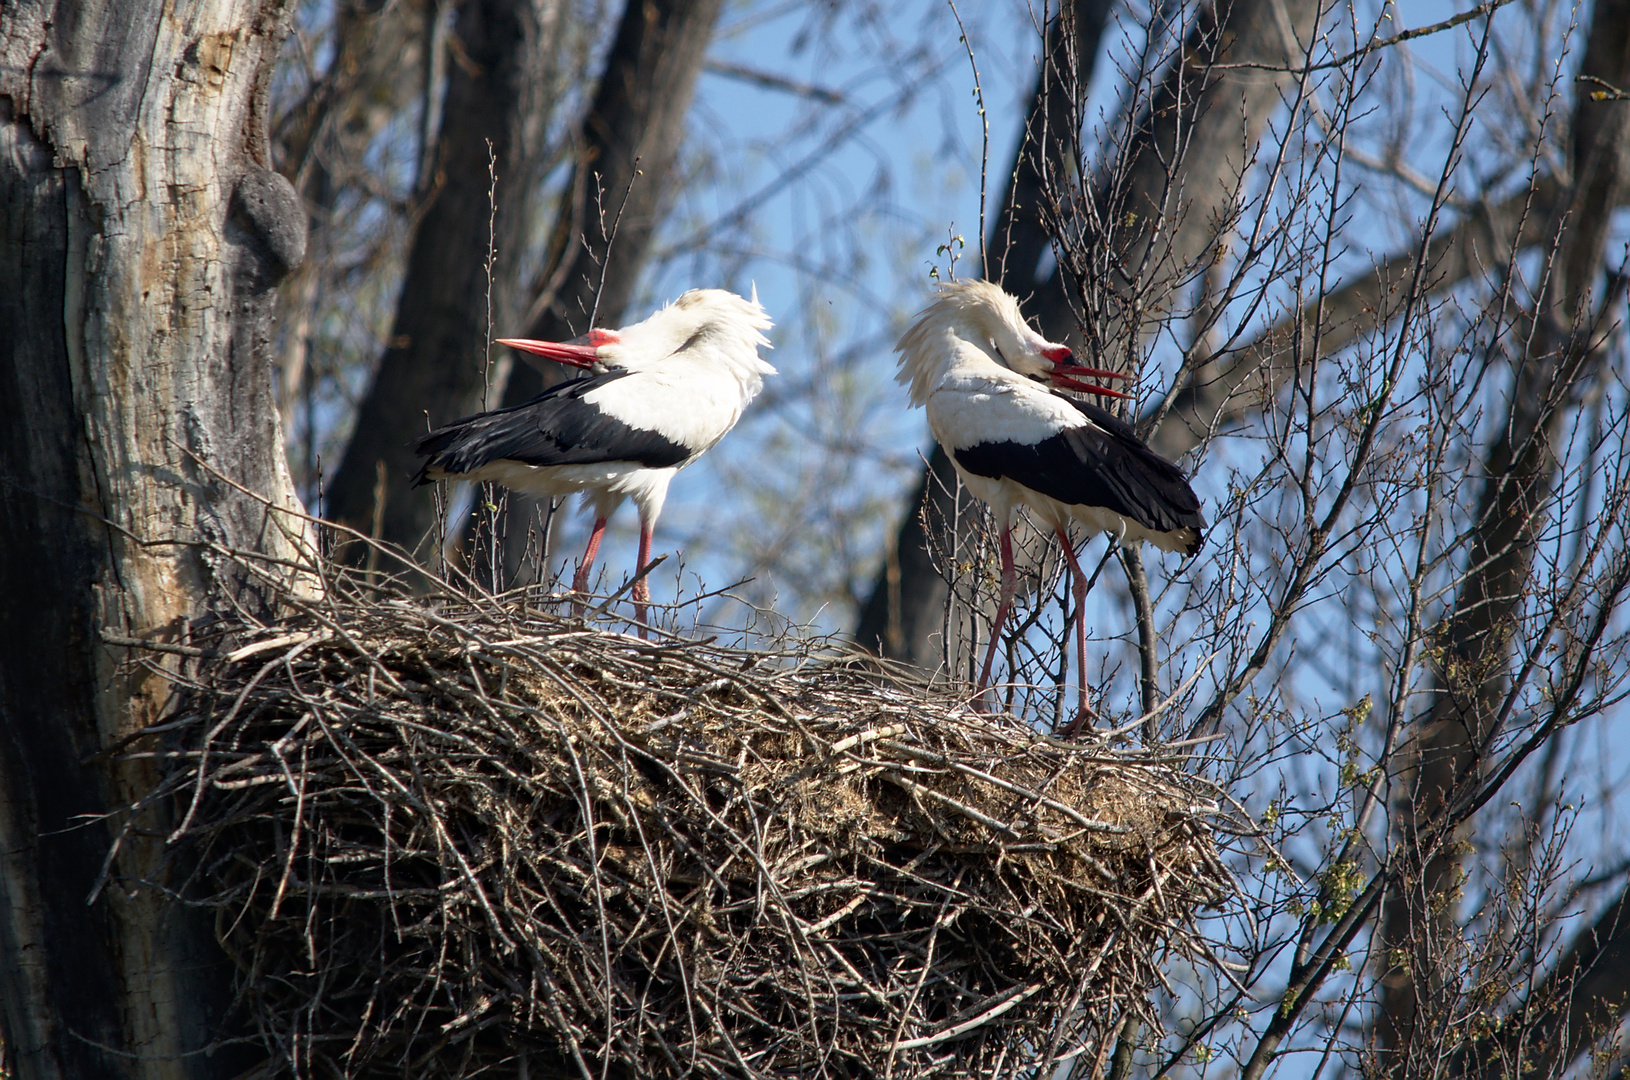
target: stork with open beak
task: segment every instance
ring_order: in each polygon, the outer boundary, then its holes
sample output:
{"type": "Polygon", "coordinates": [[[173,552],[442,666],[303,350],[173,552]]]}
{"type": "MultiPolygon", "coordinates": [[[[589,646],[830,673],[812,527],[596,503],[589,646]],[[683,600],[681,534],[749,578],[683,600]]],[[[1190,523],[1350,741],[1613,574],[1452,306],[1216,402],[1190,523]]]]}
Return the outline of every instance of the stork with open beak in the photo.
{"type": "Polygon", "coordinates": [[[1025,323],[1016,298],[984,280],[943,283],[937,296],[899,340],[899,381],[907,386],[912,404],[925,407],[932,431],[970,491],[989,505],[1000,531],[1001,577],[999,600],[977,687],[981,695],[987,690],[1000,635],[1011,608],[1016,578],[1010,533],[1018,508],[1024,506],[1058,538],[1073,575],[1080,671],[1080,709],[1067,730],[1073,732],[1092,714],[1087,705],[1084,606],[1087,583],[1067,530],[1072,521],[1129,541],[1148,541],[1160,549],[1192,555],[1198,550],[1206,524],[1197,498],[1179,467],[1154,453],[1126,423],[1099,407],[1068,397],[1034,379],[1042,376],[1054,387],[1122,398],[1123,393],[1082,380],[1125,378],[1119,373],[1074,365],[1069,347],[1048,341],[1025,323]]]}
{"type": "MultiPolygon", "coordinates": [[[[437,428],[418,442],[417,452],[428,457],[415,479],[417,485],[439,480],[494,481],[535,496],[552,497],[581,493],[594,514],[594,526],[573,580],[574,592],[584,593],[609,518],[625,498],[632,498],[641,517],[637,574],[650,563],[652,532],[673,476],[727,435],[775,369],[759,357],[758,348],[770,346],[763,333],[773,325],[754,294],[751,301],[719,289],[691,290],[641,322],[617,330],[597,329],[566,343],[500,338],[500,343],[545,358],[592,371],[588,377],[557,384],[523,405],[476,414],[437,428]]],[[[642,577],[631,590],[643,635],[650,587],[642,577]]]]}

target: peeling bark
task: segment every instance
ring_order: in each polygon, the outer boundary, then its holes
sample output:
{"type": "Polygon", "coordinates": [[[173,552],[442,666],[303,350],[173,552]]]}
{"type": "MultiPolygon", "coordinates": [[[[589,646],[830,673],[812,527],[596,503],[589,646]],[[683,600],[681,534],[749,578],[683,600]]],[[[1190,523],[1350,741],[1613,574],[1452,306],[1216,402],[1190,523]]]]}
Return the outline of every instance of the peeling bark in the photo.
{"type": "Polygon", "coordinates": [[[302,524],[268,506],[298,510],[286,472],[271,391],[269,330],[276,283],[303,257],[305,220],[291,186],[268,168],[265,84],[286,30],[287,6],[279,0],[195,0],[169,4],[11,3],[0,14],[0,397],[0,861],[0,1013],[18,1077],[200,1077],[233,1075],[244,1068],[242,1049],[200,1053],[221,1035],[229,973],[207,924],[133,881],[153,865],[159,840],[139,840],[123,850],[102,900],[86,906],[114,831],[107,817],[152,785],[151,763],[95,761],[95,753],[162,715],[170,685],[105,635],[181,642],[220,605],[260,603],[252,588],[219,553],[232,548],[294,558],[306,543],[302,524]]]}

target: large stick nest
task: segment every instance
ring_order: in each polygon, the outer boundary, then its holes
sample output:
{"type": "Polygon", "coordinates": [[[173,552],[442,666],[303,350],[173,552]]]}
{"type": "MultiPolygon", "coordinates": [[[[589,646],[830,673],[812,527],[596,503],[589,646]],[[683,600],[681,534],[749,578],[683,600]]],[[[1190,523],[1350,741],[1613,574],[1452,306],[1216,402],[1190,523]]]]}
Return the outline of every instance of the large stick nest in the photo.
{"type": "Polygon", "coordinates": [[[1068,744],[857,667],[793,651],[741,651],[694,643],[651,643],[489,601],[394,601],[307,604],[278,623],[236,628],[231,651],[192,659],[174,676],[188,690],[157,754],[171,764],[157,801],[173,813],[171,889],[216,911],[219,939],[238,966],[241,1001],[271,1055],[270,1072],[295,1075],[678,1077],[1044,1076],[1071,1054],[1103,1061],[1114,1031],[1129,1014],[1153,1023],[1149,998],[1173,955],[1204,961],[1192,917],[1233,894],[1206,822],[1217,810],[1180,759],[1094,735],[1068,744]]]}

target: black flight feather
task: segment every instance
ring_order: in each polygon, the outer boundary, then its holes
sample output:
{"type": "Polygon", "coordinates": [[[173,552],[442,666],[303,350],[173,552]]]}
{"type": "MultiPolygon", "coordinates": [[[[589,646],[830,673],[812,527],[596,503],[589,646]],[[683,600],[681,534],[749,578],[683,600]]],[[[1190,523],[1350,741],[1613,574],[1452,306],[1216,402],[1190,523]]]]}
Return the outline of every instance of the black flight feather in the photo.
{"type": "Polygon", "coordinates": [[[647,468],[679,467],[693,456],[690,450],[654,431],[633,427],[606,413],[598,404],[581,400],[588,392],[636,373],[613,371],[555,385],[525,404],[464,417],[438,428],[418,441],[415,450],[428,458],[414,478],[415,486],[430,482],[427,472],[432,466],[454,475],[472,472],[506,459],[534,466],[580,465],[627,462],[647,468]]]}
{"type": "MultiPolygon", "coordinates": [[[[973,474],[993,478],[1006,478],[1063,503],[1101,508],[1129,519],[1153,531],[1167,533],[1189,528],[1199,537],[1206,525],[1199,501],[1180,468],[1152,451],[1128,424],[1097,406],[1065,397],[1091,424],[1071,428],[1033,445],[1008,441],[985,443],[953,451],[957,462],[973,474]]],[[[1187,553],[1198,550],[1198,538],[1187,553]]]]}

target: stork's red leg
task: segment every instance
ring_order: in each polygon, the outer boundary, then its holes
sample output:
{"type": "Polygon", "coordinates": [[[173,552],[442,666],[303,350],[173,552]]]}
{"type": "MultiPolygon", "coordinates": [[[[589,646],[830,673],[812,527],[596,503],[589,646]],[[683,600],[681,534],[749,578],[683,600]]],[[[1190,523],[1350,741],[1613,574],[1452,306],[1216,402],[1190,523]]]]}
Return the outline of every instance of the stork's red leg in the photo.
{"type": "MultiPolygon", "coordinates": [[[[647,637],[647,607],[650,597],[648,578],[641,578],[634,585],[630,593],[635,604],[639,636],[643,639],[647,637]]],[[[639,550],[636,573],[644,571],[650,561],[652,542],[652,527],[650,523],[642,519],[640,526],[639,550]]]]}
{"type": "MultiPolygon", "coordinates": [[[[587,590],[590,572],[607,526],[607,517],[598,517],[595,522],[584,555],[574,576],[573,591],[581,597],[587,590]]],[[[573,601],[573,614],[582,614],[582,603],[580,598],[573,601]]]]}
{"type": "Polygon", "coordinates": [[[1075,718],[1058,733],[1062,737],[1073,737],[1090,717],[1096,719],[1096,713],[1088,706],[1084,604],[1087,593],[1087,582],[1066,529],[1056,527],[1055,532],[1072,571],[1075,608],[1073,617],[1076,624],[1079,667],[1079,707],[1075,718]]]}
{"type": "Polygon", "coordinates": [[[1011,542],[1011,526],[1003,528],[1000,541],[1000,549],[1002,565],[999,604],[991,628],[989,641],[978,685],[978,691],[981,697],[989,685],[994,658],[1000,639],[1001,632],[1009,613],[1015,586],[1015,568],[1011,542]]]}

